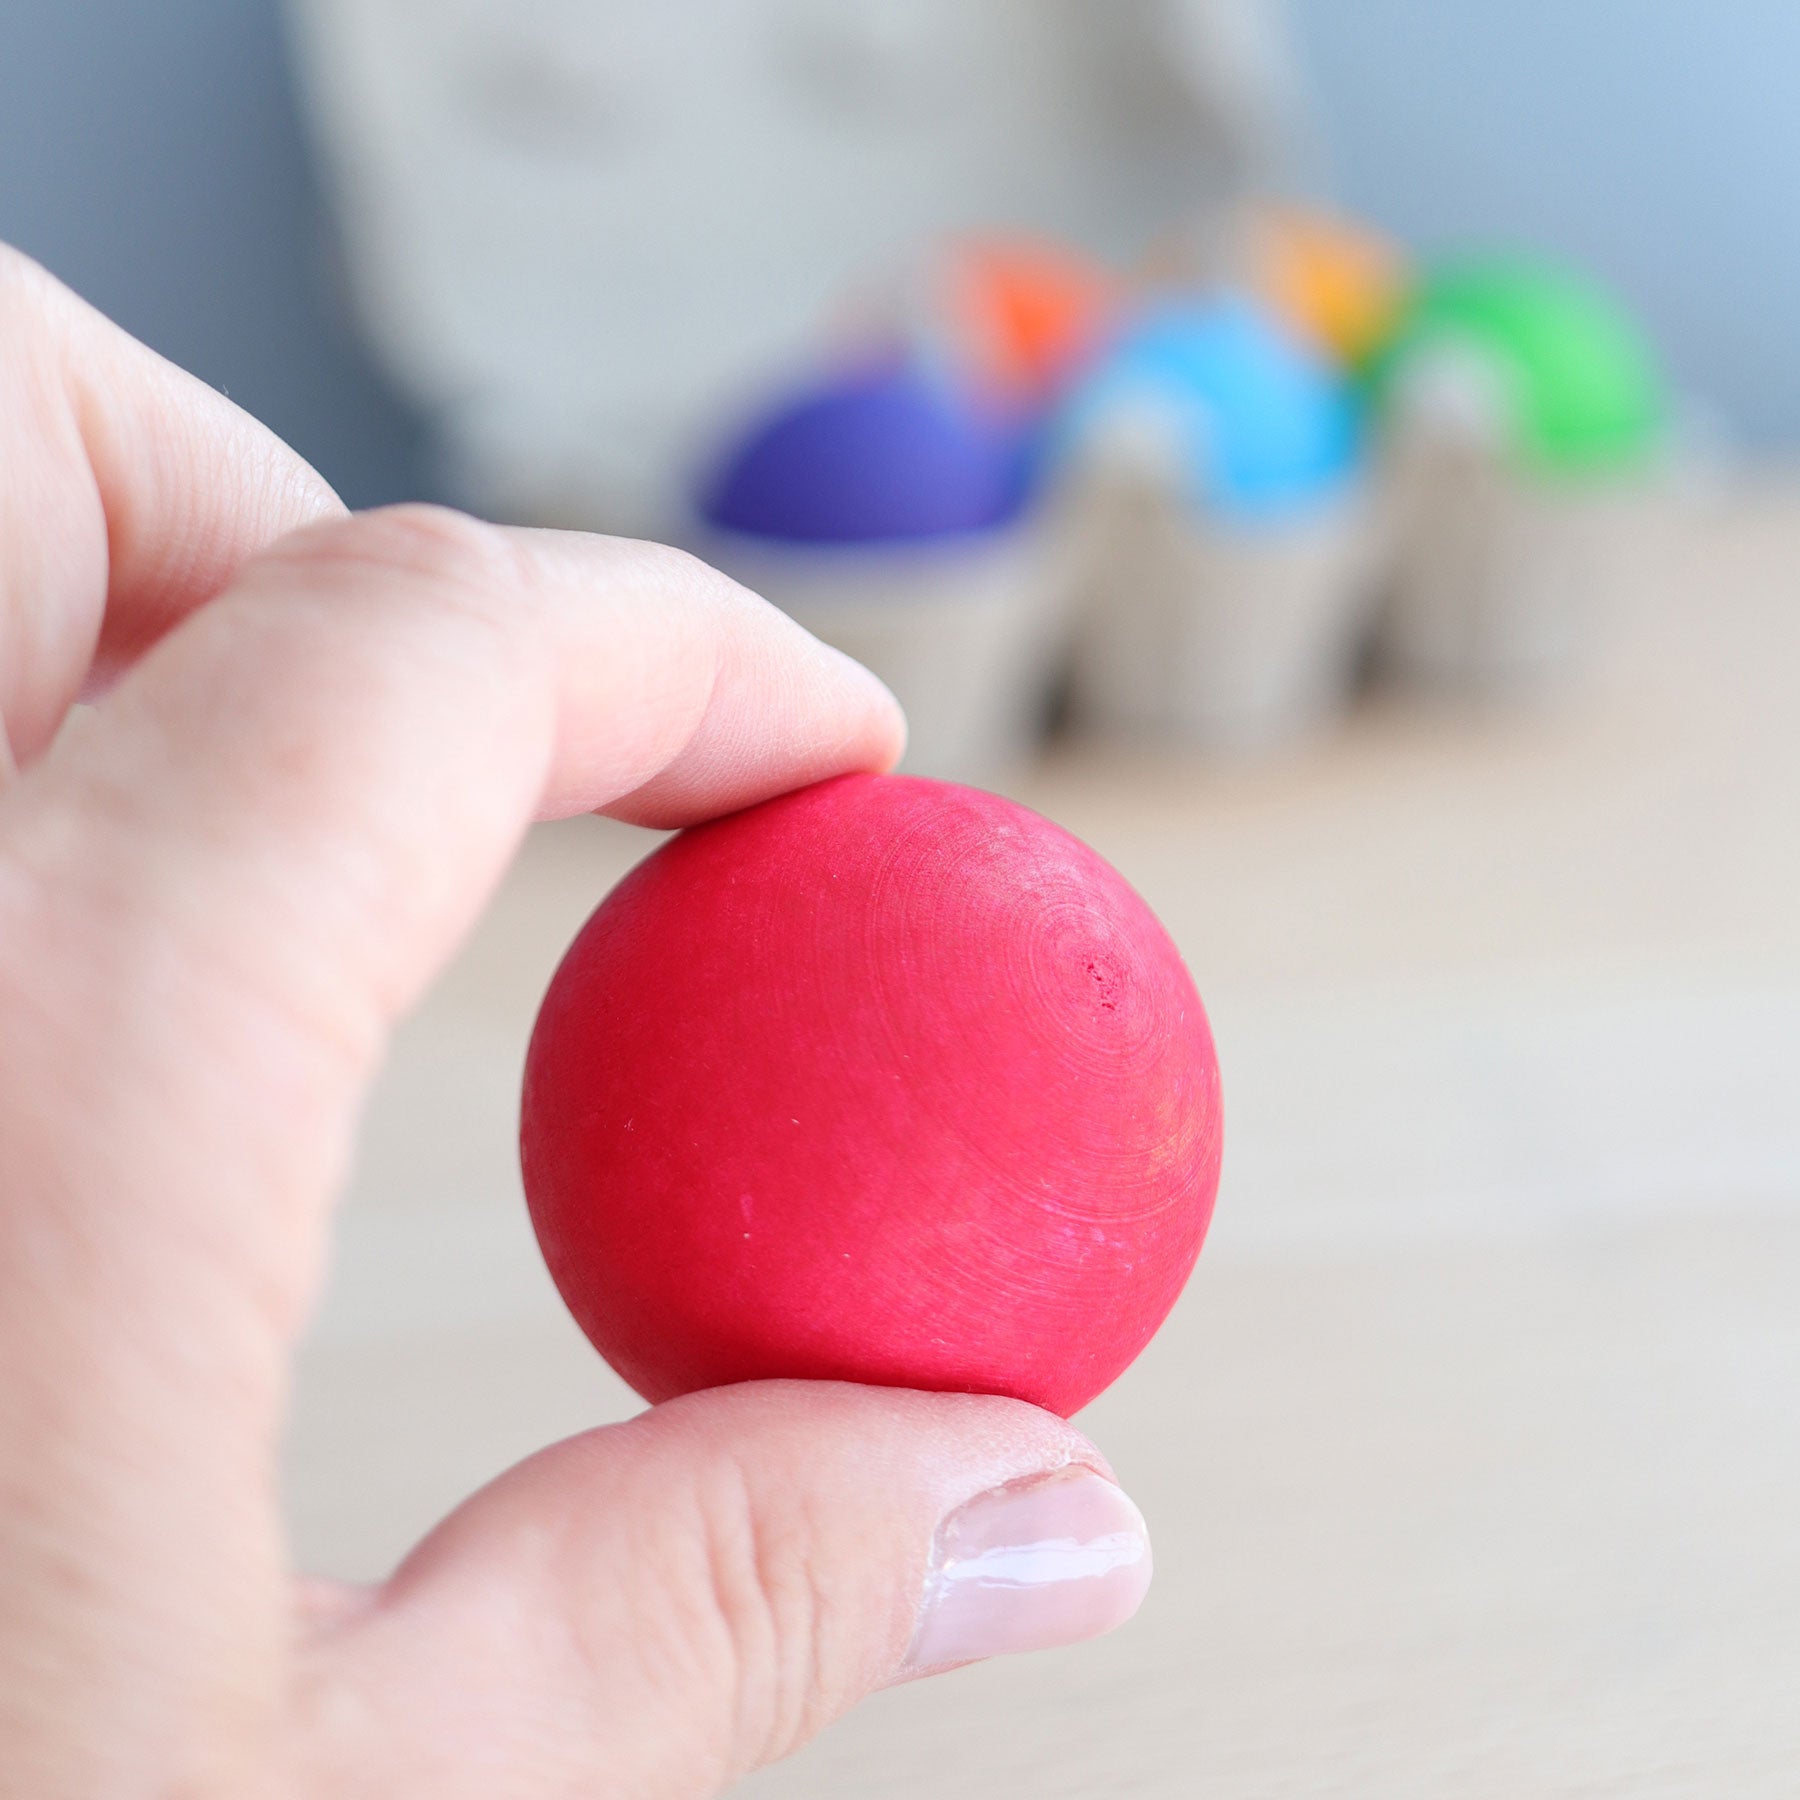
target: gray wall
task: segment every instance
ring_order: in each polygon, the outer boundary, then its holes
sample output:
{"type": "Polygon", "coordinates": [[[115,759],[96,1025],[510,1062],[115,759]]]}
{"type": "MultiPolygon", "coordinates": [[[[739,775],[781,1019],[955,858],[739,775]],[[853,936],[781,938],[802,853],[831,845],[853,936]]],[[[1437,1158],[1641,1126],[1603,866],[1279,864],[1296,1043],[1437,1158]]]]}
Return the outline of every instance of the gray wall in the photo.
{"type": "Polygon", "coordinates": [[[370,367],[335,309],[315,194],[287,80],[275,0],[0,0],[0,237],[31,253],[114,319],[263,418],[310,458],[354,505],[421,494],[426,486],[416,428],[370,367]]]}
{"type": "Polygon", "coordinates": [[[1553,248],[1581,261],[1627,296],[1651,328],[1683,388],[1712,404],[1753,444],[1800,446],[1800,6],[1793,0],[1290,0],[1341,197],[1425,248],[1481,239],[1553,248]]]}
{"type": "MultiPolygon", "coordinates": [[[[1292,0],[1341,198],[1425,246],[1484,240],[1541,244],[1581,259],[1632,298],[1663,345],[1678,379],[1760,444],[1800,445],[1800,8],[1790,0],[1292,0]]],[[[34,254],[126,326],[272,423],[358,504],[429,491],[417,430],[353,342],[336,307],[314,192],[283,66],[274,0],[0,0],[0,233],[34,254]]]]}

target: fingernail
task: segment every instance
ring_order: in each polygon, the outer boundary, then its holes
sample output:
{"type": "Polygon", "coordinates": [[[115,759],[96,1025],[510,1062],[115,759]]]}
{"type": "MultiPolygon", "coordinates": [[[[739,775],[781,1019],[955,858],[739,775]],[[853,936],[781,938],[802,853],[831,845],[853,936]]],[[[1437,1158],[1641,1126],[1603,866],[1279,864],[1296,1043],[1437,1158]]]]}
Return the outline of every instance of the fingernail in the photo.
{"type": "Polygon", "coordinates": [[[950,1515],[939,1528],[920,1616],[904,1672],[1071,1644],[1110,1631],[1135,1613],[1149,1585],[1152,1562],[1147,1532],[1139,1510],[1115,1484],[1086,1467],[1074,1467],[1028,1479],[979,1495],[950,1515]]]}

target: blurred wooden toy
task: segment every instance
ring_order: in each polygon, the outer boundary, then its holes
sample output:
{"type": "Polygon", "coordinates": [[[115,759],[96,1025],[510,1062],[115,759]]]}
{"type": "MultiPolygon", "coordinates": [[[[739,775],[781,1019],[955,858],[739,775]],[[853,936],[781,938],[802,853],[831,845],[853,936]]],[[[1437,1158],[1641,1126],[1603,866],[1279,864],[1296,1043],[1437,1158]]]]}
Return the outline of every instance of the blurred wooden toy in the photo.
{"type": "Polygon", "coordinates": [[[1017,1397],[1068,1416],[1106,1387],[1141,1351],[1183,1288],[1210,1220],[1221,1160],[1219,1068],[1204,1008],[1177,949],[1144,902],[1101,857],[1045,819],[1003,798],[948,784],[863,774],[818,784],[680,834],[644,861],[599,906],[559,967],[533,1033],[522,1108],[521,1159],[534,1224],[557,1286],[594,1345],[647,1400],[758,1378],[822,1379],[1017,1397]]]}
{"type": "Polygon", "coordinates": [[[1579,662],[1606,613],[1625,599],[1633,536],[1641,520],[1663,431],[1664,398],[1652,354],[1629,317],[1606,296],[1570,272],[1528,261],[1496,259],[1441,268],[1426,279],[1374,375],[1395,528],[1394,568],[1380,639],[1387,660],[1405,672],[1481,685],[1542,679],[1579,662]]]}
{"type": "Polygon", "coordinates": [[[1028,505],[1033,485],[1029,442],[1010,421],[983,411],[936,376],[905,362],[891,362],[829,378],[779,400],[749,424],[719,457],[699,496],[700,529],[694,548],[886,680],[909,713],[907,770],[963,781],[990,776],[1025,753],[1035,738],[1063,638],[1064,587],[1054,549],[1054,521],[1028,505]]]}
{"type": "Polygon", "coordinates": [[[1372,229],[1340,215],[1313,208],[1282,204],[1253,209],[1246,222],[1248,276],[1261,296],[1293,328],[1349,369],[1360,369],[1387,344],[1406,306],[1410,276],[1407,259],[1397,246],[1372,229]]]}
{"type": "Polygon", "coordinates": [[[1090,588],[1082,608],[1073,673],[1073,704],[1079,720],[1098,729],[1181,738],[1217,747],[1250,748],[1280,740],[1333,710],[1346,690],[1366,617],[1368,524],[1359,475],[1359,424],[1351,392],[1330,366],[1245,299],[1161,304],[1130,329],[1073,398],[1057,434],[1087,523],[1090,588]]]}
{"type": "Polygon", "coordinates": [[[1143,282],[1154,291],[1238,290],[1254,296],[1272,315],[1336,365],[1361,372],[1390,340],[1407,306],[1412,278],[1410,260],[1400,246],[1368,225],[1315,204],[1249,197],[1183,220],[1156,240],[1140,265],[1143,282]]]}
{"type": "Polygon", "coordinates": [[[983,396],[1001,406],[1027,415],[1053,402],[1101,349],[1122,299],[1120,284],[1102,265],[1071,248],[1040,238],[986,236],[958,239],[927,263],[920,306],[927,342],[938,342],[949,360],[983,396]]]}

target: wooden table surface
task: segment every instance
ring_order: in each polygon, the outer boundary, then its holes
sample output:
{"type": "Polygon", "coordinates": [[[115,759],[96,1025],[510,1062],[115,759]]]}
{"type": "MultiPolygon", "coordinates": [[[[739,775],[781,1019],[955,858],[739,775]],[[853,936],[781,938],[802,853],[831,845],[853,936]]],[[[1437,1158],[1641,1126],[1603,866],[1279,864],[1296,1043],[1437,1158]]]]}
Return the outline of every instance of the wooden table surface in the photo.
{"type": "MultiPolygon", "coordinates": [[[[1139,886],[1179,939],[1211,1010],[1226,1074],[1228,1156],[1214,1235],[1186,1297],[1143,1361],[1083,1417],[1152,1521],[1159,1575],[1140,1619],[1103,1644],[983,1667],[887,1694],[745,1792],[769,1797],[1366,1796],[1373,1800],[1535,1800],[1539,1796],[1790,1797],[1800,1792],[1800,502],[1776,493],[1675,514],[1643,543],[1640,588],[1596,679],[1555,701],[1469,710],[1402,697],[1373,698],[1340,731],[1263,763],[1230,766],[1072,746],[1016,782],[1014,792],[1091,841],[1139,886]]],[[[305,1359],[291,1438],[289,1493],[300,1556],[329,1573],[375,1574],[468,1489],[543,1442],[635,1410],[565,1317],[536,1258],[519,1197],[513,1141],[518,1067],[537,997],[572,930],[648,839],[590,820],[538,832],[464,956],[409,1027],[371,1109],[330,1290],[305,1359]]]]}

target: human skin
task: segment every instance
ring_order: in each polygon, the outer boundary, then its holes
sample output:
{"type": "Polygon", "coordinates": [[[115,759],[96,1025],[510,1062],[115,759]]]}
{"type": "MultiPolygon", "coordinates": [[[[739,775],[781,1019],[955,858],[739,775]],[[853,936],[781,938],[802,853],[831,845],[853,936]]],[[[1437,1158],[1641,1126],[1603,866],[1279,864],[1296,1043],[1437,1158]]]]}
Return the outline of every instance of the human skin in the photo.
{"type": "Polygon", "coordinates": [[[640,543],[499,529],[431,508],[348,516],[321,478],[255,422],[117,331],[28,261],[0,248],[0,1515],[0,1795],[425,1796],[707,1795],[794,1747],[873,1688],[982,1656],[1087,1637],[1131,1613],[1149,1575],[1141,1522],[1079,1432],[1020,1402],[812,1383],[756,1384],[695,1395],[545,1450],[474,1495],[375,1587],[306,1581],[289,1570],[274,1474],[294,1346],[314,1302],[359,1108],[392,1030],[463,938],[531,820],[596,810],[654,826],[684,825],[840,772],[888,767],[903,739],[897,708],[875,680],[691,558],[640,543]]]}

